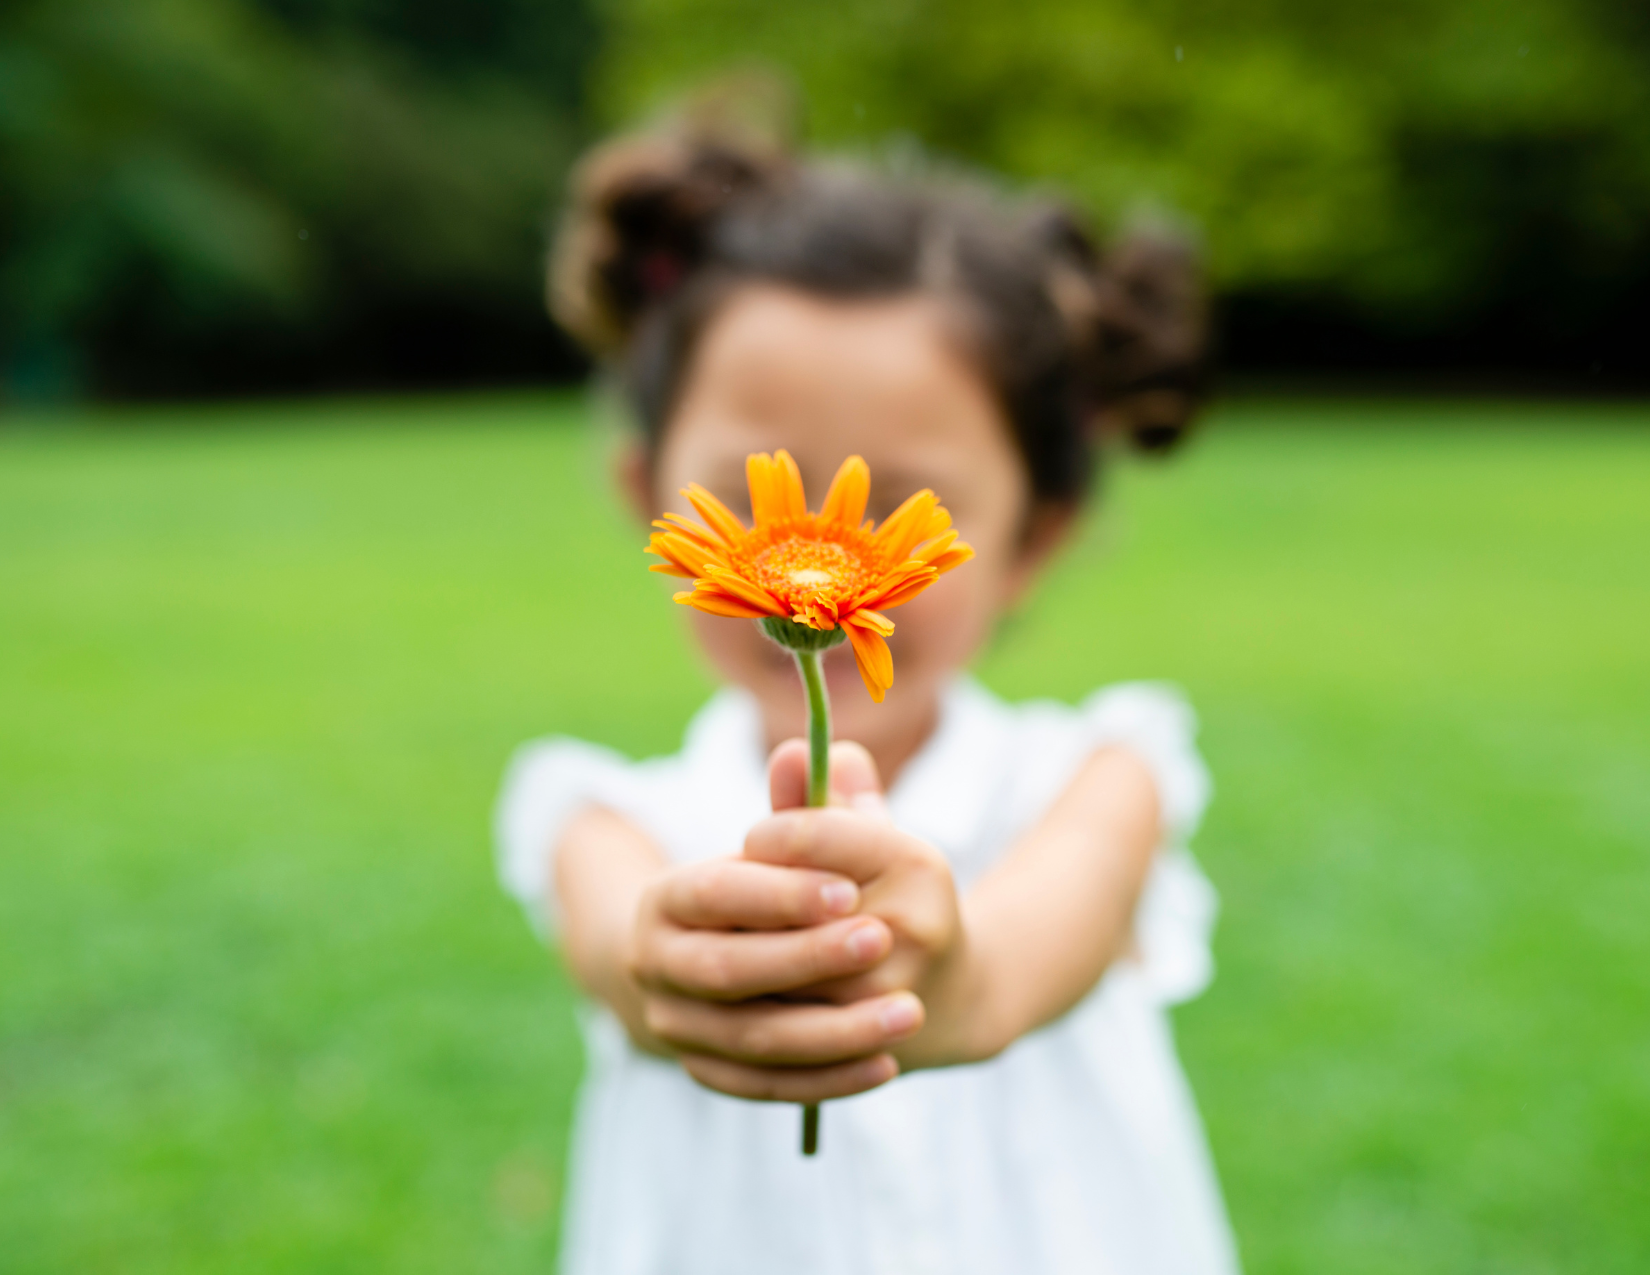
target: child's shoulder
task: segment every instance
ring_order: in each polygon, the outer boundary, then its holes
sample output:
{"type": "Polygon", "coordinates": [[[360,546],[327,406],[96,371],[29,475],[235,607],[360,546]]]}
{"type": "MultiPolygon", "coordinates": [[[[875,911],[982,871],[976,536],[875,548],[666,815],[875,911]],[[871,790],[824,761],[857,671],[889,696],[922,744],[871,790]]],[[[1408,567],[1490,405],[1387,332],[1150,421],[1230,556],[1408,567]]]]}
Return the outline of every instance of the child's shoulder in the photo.
{"type": "Polygon", "coordinates": [[[564,789],[581,793],[585,800],[613,799],[649,786],[671,786],[681,781],[684,771],[711,757],[747,771],[760,768],[763,760],[758,752],[759,725],[754,704],[744,692],[726,688],[713,695],[690,719],[677,752],[634,759],[609,746],[569,736],[547,736],[527,741],[517,748],[507,767],[503,787],[504,797],[564,789]]]}
{"type": "MultiPolygon", "coordinates": [[[[548,897],[551,847],[573,816],[592,805],[615,811],[650,835],[676,858],[690,858],[738,844],[739,836],[767,810],[767,781],[755,706],[743,692],[725,690],[712,697],[690,722],[679,752],[635,761],[610,747],[567,736],[553,736],[527,741],[516,750],[507,768],[493,816],[500,876],[507,890],[534,910],[548,897]]],[[[554,929],[555,917],[537,917],[554,929]]]]}
{"type": "MultiPolygon", "coordinates": [[[[1209,797],[1209,776],[1196,747],[1197,717],[1181,690],[1168,683],[1138,681],[1101,686],[1075,705],[1053,699],[1005,700],[970,677],[961,677],[947,690],[937,730],[912,765],[914,771],[936,770],[954,777],[987,766],[1013,774],[1035,789],[1061,783],[1059,776],[1099,748],[1116,745],[1135,752],[1154,774],[1170,831],[1181,839],[1191,833],[1209,797]]],[[[558,823],[577,805],[596,803],[627,812],[689,807],[699,799],[727,807],[737,798],[765,802],[766,790],[760,723],[754,702],[743,692],[727,688],[715,694],[689,721],[679,752],[637,761],[603,745],[563,736],[530,741],[518,749],[507,770],[497,814],[501,842],[558,823]]]]}
{"type": "Polygon", "coordinates": [[[1145,763],[1156,781],[1168,831],[1175,840],[1185,840],[1195,828],[1212,791],[1208,770],[1197,748],[1198,718],[1181,689],[1167,682],[1136,681],[1102,686],[1075,704],[1052,699],[1006,702],[972,681],[963,681],[953,695],[958,728],[968,734],[995,736],[997,750],[1008,766],[1032,782],[1054,778],[1074,768],[1097,749],[1112,746],[1129,749],[1145,763]]]}
{"type": "Polygon", "coordinates": [[[1200,993],[1214,974],[1210,939],[1218,910],[1217,894],[1187,847],[1212,796],[1212,778],[1197,746],[1198,718],[1184,693],[1171,683],[1139,681],[1102,686],[1074,705],[1046,699],[1005,706],[1019,728],[1016,750],[1021,776],[1056,770],[1066,758],[1085,758],[1098,748],[1114,746],[1128,749],[1144,763],[1153,777],[1162,811],[1163,843],[1136,909],[1135,934],[1138,957],[1133,966],[1151,998],[1163,1004],[1179,1003],[1200,993]]]}

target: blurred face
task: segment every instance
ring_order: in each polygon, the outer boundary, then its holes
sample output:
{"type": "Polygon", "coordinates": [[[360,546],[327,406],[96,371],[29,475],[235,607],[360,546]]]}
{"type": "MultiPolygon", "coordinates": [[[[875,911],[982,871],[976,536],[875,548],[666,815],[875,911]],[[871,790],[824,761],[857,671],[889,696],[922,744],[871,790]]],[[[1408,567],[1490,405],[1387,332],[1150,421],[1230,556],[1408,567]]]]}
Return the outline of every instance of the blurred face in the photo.
{"type": "MultiPolygon", "coordinates": [[[[870,701],[847,643],[829,651],[825,661],[836,736],[864,743],[890,776],[932,729],[943,684],[981,647],[999,613],[1020,593],[1042,553],[1026,539],[1029,489],[1025,468],[989,388],[960,353],[936,304],[921,298],[852,302],[829,301],[777,286],[753,285],[734,295],[704,331],[658,457],[650,491],[654,508],[696,516],[678,490],[692,481],[703,483],[749,523],[744,459],[751,452],[787,449],[799,464],[811,507],[817,509],[839,464],[852,453],[867,460],[873,484],[868,515],[880,521],[917,489],[933,488],[978,556],[891,613],[895,683],[881,706],[870,701]]],[[[753,692],[761,706],[771,743],[804,732],[805,709],[793,657],[761,635],[754,622],[718,618],[683,607],[700,643],[723,676],[753,692]]]]}

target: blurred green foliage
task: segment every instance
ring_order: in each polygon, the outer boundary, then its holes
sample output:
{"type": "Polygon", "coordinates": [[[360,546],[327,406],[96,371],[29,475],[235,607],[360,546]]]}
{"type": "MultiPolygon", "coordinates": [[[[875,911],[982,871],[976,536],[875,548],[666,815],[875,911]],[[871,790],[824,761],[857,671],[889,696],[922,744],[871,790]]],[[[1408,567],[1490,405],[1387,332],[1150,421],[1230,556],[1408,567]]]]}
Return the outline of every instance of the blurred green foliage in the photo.
{"type": "Polygon", "coordinates": [[[440,312],[448,341],[463,338],[451,316],[471,314],[482,329],[510,329],[532,314],[539,343],[550,341],[538,304],[543,221],[553,188],[577,144],[582,77],[596,31],[580,0],[468,0],[464,5],[336,0],[15,0],[0,10],[0,348],[13,392],[72,387],[196,389],[253,378],[300,384],[344,342],[369,368],[410,375],[443,350],[394,349],[405,316],[440,312]]]}
{"type": "Polygon", "coordinates": [[[1402,362],[1423,346],[1444,362],[1576,367],[1637,357],[1629,329],[1650,283],[1650,11],[1638,0],[1396,0],[1383,6],[1177,0],[1141,7],[1114,0],[833,0],[466,0],[13,0],[0,8],[0,394],[183,392],[562,377],[580,366],[545,318],[539,295],[545,224],[568,164],[599,119],[618,127],[731,67],[758,62],[795,76],[810,112],[812,138],[827,144],[931,152],[1068,190],[1107,219],[1142,213],[1190,217],[1206,233],[1218,282],[1233,308],[1228,343],[1236,364],[1402,362]]]}
{"type": "Polygon", "coordinates": [[[1119,0],[797,0],[614,0],[600,91],[612,119],[663,100],[738,56],[795,71],[818,140],[863,147],[904,132],[940,154],[1067,190],[1108,218],[1165,210],[1190,215],[1205,231],[1222,290],[1350,311],[1399,337],[1461,331],[1490,321],[1515,343],[1610,337],[1609,327],[1650,282],[1650,10],[1639,0],[1405,0],[1347,6],[1300,0],[1167,0],[1147,6],[1119,0]]]}

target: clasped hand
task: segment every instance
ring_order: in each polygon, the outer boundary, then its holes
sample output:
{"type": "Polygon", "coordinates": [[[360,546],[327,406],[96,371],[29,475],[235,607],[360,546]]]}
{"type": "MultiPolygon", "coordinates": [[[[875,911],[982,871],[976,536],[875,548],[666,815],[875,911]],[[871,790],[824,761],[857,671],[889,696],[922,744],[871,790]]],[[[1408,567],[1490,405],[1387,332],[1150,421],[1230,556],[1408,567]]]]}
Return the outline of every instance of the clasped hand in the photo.
{"type": "Polygon", "coordinates": [[[905,1069],[966,1060],[966,946],[958,900],[948,863],[936,848],[897,829],[886,815],[874,762],[857,744],[838,743],[832,749],[832,805],[823,809],[804,809],[807,747],[795,739],[775,749],[768,771],[774,814],[751,829],[740,856],[678,866],[653,881],[640,900],[626,964],[642,998],[642,1020],[653,1044],[677,1057],[688,1074],[712,1089],[747,1099],[806,1102],[842,1097],[878,1086],[905,1069]]]}

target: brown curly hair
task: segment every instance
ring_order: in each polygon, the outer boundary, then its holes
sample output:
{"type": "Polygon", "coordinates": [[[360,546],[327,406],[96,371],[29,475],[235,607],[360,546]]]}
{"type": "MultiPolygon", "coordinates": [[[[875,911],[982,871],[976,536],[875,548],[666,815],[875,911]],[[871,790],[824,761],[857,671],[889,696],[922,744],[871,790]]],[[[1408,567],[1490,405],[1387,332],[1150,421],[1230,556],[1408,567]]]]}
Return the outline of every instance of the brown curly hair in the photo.
{"type": "Polygon", "coordinates": [[[578,168],[550,270],[550,308],[565,328],[614,366],[652,450],[662,436],[700,335],[728,297],[744,283],[770,282],[845,301],[926,293],[959,310],[978,364],[996,393],[1028,470],[1034,500],[1074,505],[1085,496],[1103,444],[1116,441],[1150,452],[1168,451],[1185,435],[1207,392],[1208,311],[1198,255],[1182,236],[1139,232],[1102,248],[1071,208],[1050,199],[1007,200],[978,179],[900,177],[863,163],[802,159],[750,134],[680,127],[620,138],[594,150],[578,168]]]}

